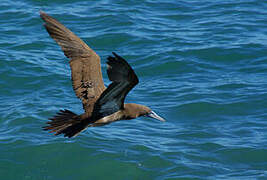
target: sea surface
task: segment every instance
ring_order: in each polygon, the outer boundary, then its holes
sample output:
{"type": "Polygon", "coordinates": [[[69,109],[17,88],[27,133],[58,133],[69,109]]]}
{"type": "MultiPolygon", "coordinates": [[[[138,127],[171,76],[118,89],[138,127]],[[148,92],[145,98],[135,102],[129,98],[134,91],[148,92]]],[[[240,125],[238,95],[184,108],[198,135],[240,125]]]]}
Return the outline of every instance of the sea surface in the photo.
{"type": "Polygon", "coordinates": [[[211,180],[230,179],[236,180],[267,179],[267,2],[263,0],[163,0],[96,0],[92,1],[72,0],[0,0],[0,180],[150,180],[207,179],[211,180]],[[117,122],[101,127],[89,128],[78,136],[70,139],[50,134],[41,128],[59,109],[68,109],[79,114],[83,112],[80,100],[76,98],[72,86],[68,61],[57,44],[48,35],[39,16],[40,9],[56,18],[83,39],[101,57],[102,69],[106,86],[110,83],[106,74],[106,59],[113,51],[127,59],[139,77],[140,82],[128,95],[126,101],[147,105],[168,121],[164,123],[143,117],[134,120],[117,122]]]}

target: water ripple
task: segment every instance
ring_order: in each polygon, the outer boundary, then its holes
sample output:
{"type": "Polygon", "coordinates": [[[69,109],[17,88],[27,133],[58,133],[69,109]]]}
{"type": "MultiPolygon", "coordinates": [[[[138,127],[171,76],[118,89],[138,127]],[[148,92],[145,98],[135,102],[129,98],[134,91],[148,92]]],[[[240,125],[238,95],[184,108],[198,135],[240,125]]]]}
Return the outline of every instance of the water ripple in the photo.
{"type": "Polygon", "coordinates": [[[19,1],[1,0],[0,5],[0,101],[0,179],[111,179],[185,179],[265,179],[267,175],[266,134],[267,130],[266,95],[267,82],[266,78],[267,64],[266,42],[267,38],[266,21],[266,2],[257,0],[199,1],[194,0],[178,2],[174,0],[162,1],[145,0],[141,1],[102,1],[58,0],[52,1],[26,0],[19,1]],[[98,128],[90,128],[75,139],[67,139],[49,134],[41,130],[48,118],[52,116],[60,109],[69,109],[77,113],[82,113],[82,106],[72,90],[69,64],[58,46],[47,34],[38,15],[39,10],[43,10],[57,18],[84,40],[101,56],[105,83],[109,83],[106,73],[105,59],[113,50],[123,56],[134,68],[141,82],[129,95],[125,101],[145,104],[165,118],[168,122],[162,123],[145,118],[120,122],[98,128]]]}

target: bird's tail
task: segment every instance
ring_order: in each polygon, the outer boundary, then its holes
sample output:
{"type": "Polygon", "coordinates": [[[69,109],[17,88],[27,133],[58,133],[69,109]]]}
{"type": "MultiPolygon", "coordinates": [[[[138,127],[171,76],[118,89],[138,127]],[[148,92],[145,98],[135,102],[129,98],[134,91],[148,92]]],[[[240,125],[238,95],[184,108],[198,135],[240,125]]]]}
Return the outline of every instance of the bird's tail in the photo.
{"type": "Polygon", "coordinates": [[[76,136],[85,129],[87,128],[88,124],[84,121],[82,120],[80,116],[70,111],[65,109],[66,110],[61,110],[53,117],[49,119],[52,121],[47,122],[48,126],[43,127],[44,130],[47,130],[51,132],[51,133],[55,133],[55,135],[64,134],[65,137],[69,137],[70,138],[74,136],[76,136]]]}

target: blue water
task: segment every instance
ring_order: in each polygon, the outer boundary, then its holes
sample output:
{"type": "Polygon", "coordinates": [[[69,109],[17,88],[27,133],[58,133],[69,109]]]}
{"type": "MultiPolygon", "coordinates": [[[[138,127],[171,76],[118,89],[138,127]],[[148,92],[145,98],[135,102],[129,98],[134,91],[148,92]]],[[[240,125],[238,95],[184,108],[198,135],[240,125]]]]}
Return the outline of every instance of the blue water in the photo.
{"type": "Polygon", "coordinates": [[[263,0],[228,0],[224,1],[212,0],[163,0],[118,1],[106,0],[95,1],[67,0],[44,1],[38,0],[0,0],[0,160],[0,180],[56,180],[60,179],[73,180],[104,179],[141,180],[154,179],[158,180],[193,179],[267,179],[267,20],[267,3],[263,0]],[[121,55],[131,64],[138,75],[140,82],[129,94],[126,101],[147,105],[168,121],[164,123],[145,118],[139,118],[135,120],[118,122],[102,127],[90,128],[75,138],[71,139],[51,135],[40,128],[60,109],[66,108],[78,113],[82,113],[82,106],[72,90],[68,61],[58,46],[48,35],[39,16],[40,9],[55,17],[77,34],[101,56],[105,84],[109,84],[106,72],[105,58],[114,51],[121,55]]]}

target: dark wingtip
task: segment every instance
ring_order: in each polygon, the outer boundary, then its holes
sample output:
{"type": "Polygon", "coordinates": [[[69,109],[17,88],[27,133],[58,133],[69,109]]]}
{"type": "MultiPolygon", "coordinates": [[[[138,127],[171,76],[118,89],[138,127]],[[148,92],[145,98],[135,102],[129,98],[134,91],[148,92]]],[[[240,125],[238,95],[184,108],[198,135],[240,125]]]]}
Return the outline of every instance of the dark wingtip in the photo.
{"type": "Polygon", "coordinates": [[[114,52],[111,53],[115,56],[115,57],[119,59],[119,58],[124,59],[116,53],[114,52]]]}
{"type": "Polygon", "coordinates": [[[108,56],[107,60],[108,58],[108,61],[112,61],[120,59],[122,59],[119,55],[114,52],[111,53],[115,56],[114,57],[112,56],[108,56]]]}
{"type": "Polygon", "coordinates": [[[117,58],[117,54],[114,52],[111,53],[116,57],[110,56],[108,56],[107,59],[107,61],[108,59],[107,64],[112,65],[110,64],[115,62],[117,58]]]}
{"type": "Polygon", "coordinates": [[[109,61],[114,59],[114,57],[110,56],[109,57],[108,55],[107,60],[109,60],[109,61]]]}

